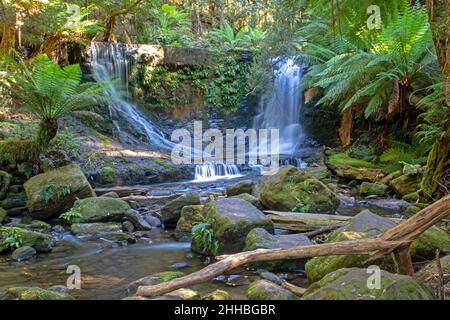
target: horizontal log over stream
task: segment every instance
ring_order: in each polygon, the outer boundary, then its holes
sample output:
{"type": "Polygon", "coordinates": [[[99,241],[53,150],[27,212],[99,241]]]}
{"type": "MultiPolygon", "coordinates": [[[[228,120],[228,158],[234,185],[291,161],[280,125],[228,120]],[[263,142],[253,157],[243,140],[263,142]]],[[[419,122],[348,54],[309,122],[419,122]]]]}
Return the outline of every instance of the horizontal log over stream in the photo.
{"type": "Polygon", "coordinates": [[[412,268],[410,259],[405,258],[405,252],[409,255],[408,251],[410,243],[428,229],[450,215],[450,195],[445,197],[421,211],[414,216],[402,222],[390,230],[375,238],[307,246],[278,249],[261,249],[224,256],[216,257],[219,261],[189,275],[164,283],[152,286],[142,286],[138,288],[137,296],[152,298],[185,287],[208,281],[231,270],[249,263],[300,259],[320,256],[339,255],[372,254],[372,259],[394,252],[398,259],[400,273],[409,274],[412,268]]]}

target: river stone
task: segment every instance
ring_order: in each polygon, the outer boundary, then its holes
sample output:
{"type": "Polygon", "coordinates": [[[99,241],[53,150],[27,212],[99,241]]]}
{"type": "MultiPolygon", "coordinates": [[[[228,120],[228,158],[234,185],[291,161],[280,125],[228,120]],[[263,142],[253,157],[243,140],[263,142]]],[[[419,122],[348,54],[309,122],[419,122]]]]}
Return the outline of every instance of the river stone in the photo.
{"type": "Polygon", "coordinates": [[[200,299],[204,300],[232,300],[232,299],[229,293],[223,290],[216,290],[212,292],[207,294],[200,299]]]}
{"type": "Polygon", "coordinates": [[[74,210],[80,213],[81,217],[74,219],[74,222],[83,223],[106,222],[121,222],[123,219],[125,214],[130,208],[127,202],[122,200],[104,197],[94,197],[78,200],[75,203],[73,209],[74,210]]]}
{"type": "Polygon", "coordinates": [[[259,209],[262,210],[264,209],[259,199],[250,194],[246,193],[242,193],[242,194],[236,196],[230,197],[232,198],[236,198],[241,199],[248,202],[259,209]]]}
{"type": "Polygon", "coordinates": [[[38,220],[32,220],[31,223],[31,229],[41,231],[49,231],[52,229],[51,225],[45,222],[38,220]]]}
{"type": "MultiPolygon", "coordinates": [[[[299,246],[307,246],[313,244],[307,236],[300,234],[278,235],[273,235],[261,228],[257,228],[252,230],[247,236],[246,238],[244,251],[252,251],[258,249],[272,249],[287,248],[299,246]]],[[[300,259],[298,260],[292,260],[269,262],[251,264],[251,269],[265,269],[271,271],[290,271],[303,269],[306,259],[300,259]]]]}
{"type": "Polygon", "coordinates": [[[235,184],[228,186],[225,191],[226,196],[230,197],[242,194],[244,193],[251,194],[253,193],[254,182],[250,180],[242,180],[244,181],[240,181],[235,184]]]}
{"type": "Polygon", "coordinates": [[[5,210],[2,208],[0,208],[0,226],[5,220],[6,222],[7,217],[7,213],[6,210],[5,210]]]}
{"type": "Polygon", "coordinates": [[[19,262],[27,260],[36,255],[36,250],[33,248],[28,246],[24,246],[17,249],[12,253],[11,257],[15,260],[19,262]]]}
{"type": "Polygon", "coordinates": [[[373,273],[368,273],[366,269],[350,268],[348,269],[341,269],[329,274],[319,281],[308,288],[303,297],[304,300],[432,300],[435,298],[432,291],[425,285],[411,277],[397,274],[393,274],[381,269],[381,288],[369,289],[368,285],[369,277],[373,276],[373,273]]]}
{"type": "Polygon", "coordinates": [[[144,215],[144,217],[145,221],[153,227],[161,227],[162,224],[160,219],[159,219],[152,214],[150,213],[148,213],[144,215]]]}
{"type": "Polygon", "coordinates": [[[421,175],[403,175],[391,181],[389,185],[399,198],[401,198],[411,193],[416,192],[420,189],[421,179],[421,175]]]}
{"type": "Polygon", "coordinates": [[[205,206],[206,220],[211,222],[212,228],[214,232],[215,238],[219,243],[219,248],[218,250],[220,254],[227,253],[234,253],[242,251],[245,245],[245,240],[248,234],[252,229],[259,228],[263,228],[273,233],[274,227],[273,222],[268,218],[258,209],[246,201],[239,199],[228,198],[210,202],[205,206]]]}
{"type": "Polygon", "coordinates": [[[29,246],[33,248],[38,252],[50,252],[54,246],[55,242],[54,238],[50,235],[43,233],[31,231],[16,227],[0,227],[0,233],[3,237],[6,230],[14,230],[18,236],[22,241],[22,246],[29,246]]]}
{"type": "Polygon", "coordinates": [[[0,207],[2,207],[7,210],[8,210],[16,208],[25,207],[27,204],[27,197],[25,193],[24,192],[14,193],[8,192],[5,199],[4,200],[0,202],[0,207]]]}
{"type": "Polygon", "coordinates": [[[181,212],[181,216],[177,224],[174,235],[176,240],[190,242],[192,238],[192,228],[194,224],[203,220],[202,211],[204,206],[200,205],[196,205],[192,206],[187,206],[183,207],[181,212]]]}
{"type": "Polygon", "coordinates": [[[10,288],[6,290],[3,294],[0,294],[0,300],[74,300],[73,297],[66,293],[56,292],[36,287],[13,287],[15,288],[10,288]]]}
{"type": "Polygon", "coordinates": [[[447,232],[436,226],[433,226],[426,231],[422,234],[415,240],[411,243],[410,253],[414,261],[434,259],[436,250],[439,250],[441,253],[446,254],[450,253],[450,236],[447,232]]]}
{"type": "Polygon", "coordinates": [[[165,298],[169,298],[171,300],[196,300],[200,299],[200,297],[199,293],[191,289],[182,288],[163,295],[165,298]]]}
{"type": "Polygon", "coordinates": [[[132,235],[127,233],[121,232],[108,232],[103,235],[102,234],[102,239],[121,244],[122,243],[127,242],[125,243],[133,244],[137,242],[136,238],[132,235]]]}
{"type": "Polygon", "coordinates": [[[340,204],[340,200],[327,186],[317,179],[306,173],[292,166],[286,166],[279,169],[278,173],[272,176],[264,176],[261,181],[260,196],[260,200],[264,207],[270,210],[285,211],[293,211],[313,213],[329,213],[333,214],[340,204]]]}
{"type": "Polygon", "coordinates": [[[299,297],[295,295],[289,291],[273,283],[266,280],[259,280],[252,283],[249,287],[247,291],[247,296],[248,300],[299,300],[299,297]]]}
{"type": "Polygon", "coordinates": [[[348,165],[331,163],[327,163],[327,166],[337,177],[349,180],[355,180],[362,181],[373,182],[377,181],[380,177],[383,177],[383,172],[379,169],[371,168],[353,167],[348,165]]]}
{"type": "Polygon", "coordinates": [[[361,204],[365,204],[386,210],[388,210],[392,211],[396,213],[401,213],[407,209],[410,205],[411,204],[403,200],[393,199],[377,199],[375,200],[365,200],[360,202],[361,204]]]}
{"type": "Polygon", "coordinates": [[[136,293],[139,286],[146,286],[155,285],[173,280],[174,279],[179,278],[185,276],[185,273],[178,271],[167,271],[163,272],[160,272],[137,280],[129,284],[127,288],[128,295],[132,295],[136,293]]]}
{"type": "Polygon", "coordinates": [[[130,209],[125,212],[125,218],[129,220],[134,226],[138,231],[143,231],[150,230],[153,228],[152,227],[144,218],[139,212],[133,209],[130,209]]]}
{"type": "Polygon", "coordinates": [[[113,192],[110,192],[106,193],[100,196],[102,197],[113,198],[117,199],[121,197],[117,194],[119,193],[113,192]]]}
{"type": "Polygon", "coordinates": [[[71,225],[71,231],[74,235],[87,234],[101,234],[109,232],[120,232],[122,228],[120,224],[116,223],[75,223],[71,225]]]}
{"type": "Polygon", "coordinates": [[[196,193],[188,193],[169,202],[161,208],[161,215],[162,221],[165,227],[175,227],[181,215],[181,211],[183,207],[191,205],[200,205],[200,196],[196,193]]]}
{"type": "Polygon", "coordinates": [[[360,187],[360,194],[363,196],[368,196],[373,195],[380,196],[384,196],[388,188],[388,186],[382,184],[376,183],[363,182],[360,187]]]}
{"type": "Polygon", "coordinates": [[[9,173],[0,170],[0,200],[3,200],[5,197],[8,189],[11,183],[12,177],[9,173]]]}
{"type": "Polygon", "coordinates": [[[132,222],[131,224],[131,222],[127,220],[122,223],[122,228],[125,232],[129,232],[132,233],[136,231],[136,229],[133,224],[132,222]]]}
{"type": "Polygon", "coordinates": [[[49,171],[31,178],[24,185],[25,190],[28,200],[27,206],[33,217],[39,219],[44,219],[68,211],[73,205],[76,200],[95,196],[94,192],[80,168],[75,163],[67,166],[49,171]],[[46,202],[42,195],[50,186],[55,194],[51,200],[46,202]],[[68,193],[63,192],[65,189],[68,193]]]}

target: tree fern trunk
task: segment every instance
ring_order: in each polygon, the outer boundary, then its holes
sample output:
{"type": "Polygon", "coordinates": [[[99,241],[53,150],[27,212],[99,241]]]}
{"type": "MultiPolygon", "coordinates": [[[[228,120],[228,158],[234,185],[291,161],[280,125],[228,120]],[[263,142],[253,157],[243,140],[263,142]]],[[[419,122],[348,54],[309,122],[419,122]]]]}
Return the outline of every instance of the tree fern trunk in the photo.
{"type": "Polygon", "coordinates": [[[37,134],[37,143],[41,150],[45,150],[49,145],[51,141],[55,138],[58,130],[58,123],[56,119],[50,119],[48,120],[43,120],[40,122],[37,134]]]}

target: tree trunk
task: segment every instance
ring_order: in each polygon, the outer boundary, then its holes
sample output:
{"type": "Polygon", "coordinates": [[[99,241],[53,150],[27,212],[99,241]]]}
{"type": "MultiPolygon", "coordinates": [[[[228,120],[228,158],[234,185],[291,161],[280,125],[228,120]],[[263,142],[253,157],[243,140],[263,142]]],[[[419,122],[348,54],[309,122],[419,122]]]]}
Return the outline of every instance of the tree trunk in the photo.
{"type": "Polygon", "coordinates": [[[56,137],[58,129],[58,123],[56,119],[49,119],[47,120],[43,120],[40,122],[37,134],[37,139],[36,141],[41,150],[45,150],[49,145],[51,141],[52,140],[56,137]]]}

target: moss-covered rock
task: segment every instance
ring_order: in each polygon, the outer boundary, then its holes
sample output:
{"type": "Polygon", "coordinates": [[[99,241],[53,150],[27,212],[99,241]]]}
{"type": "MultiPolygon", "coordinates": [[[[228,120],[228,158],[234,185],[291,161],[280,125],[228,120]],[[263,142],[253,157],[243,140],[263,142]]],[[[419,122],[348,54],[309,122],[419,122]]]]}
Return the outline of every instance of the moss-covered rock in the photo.
{"type": "Polygon", "coordinates": [[[381,170],[376,168],[374,164],[363,160],[357,159],[352,158],[344,153],[340,154],[334,154],[329,157],[326,162],[327,167],[337,176],[344,179],[349,180],[355,180],[362,181],[373,182],[377,181],[384,176],[381,170]]]}
{"type": "Polygon", "coordinates": [[[28,246],[24,246],[17,249],[12,253],[11,258],[19,262],[27,260],[36,255],[36,250],[33,248],[28,246]]]}
{"type": "Polygon", "coordinates": [[[378,196],[384,196],[388,187],[388,186],[382,184],[376,183],[363,182],[360,187],[360,194],[363,196],[375,195],[378,196]]]}
{"type": "Polygon", "coordinates": [[[5,199],[4,200],[0,202],[0,207],[2,207],[7,210],[8,210],[21,207],[25,207],[27,203],[27,197],[25,193],[23,192],[16,193],[8,192],[5,199]]]}
{"type": "Polygon", "coordinates": [[[202,300],[232,300],[230,294],[227,292],[223,290],[216,290],[210,293],[209,293],[202,297],[202,300]]]}
{"type": "Polygon", "coordinates": [[[85,234],[101,234],[109,232],[120,232],[121,230],[121,225],[118,223],[75,223],[71,225],[71,232],[76,235],[85,234]]]}
{"type": "Polygon", "coordinates": [[[416,192],[420,189],[421,177],[420,175],[404,175],[392,180],[389,185],[394,192],[395,192],[398,197],[402,198],[407,195],[416,192]]]}
{"type": "Polygon", "coordinates": [[[133,244],[137,242],[136,238],[132,235],[127,233],[119,232],[108,232],[103,235],[102,236],[103,239],[113,242],[120,243],[118,244],[125,243],[133,244]]]}
{"type": "Polygon", "coordinates": [[[14,232],[21,241],[23,246],[29,246],[33,248],[38,252],[47,252],[51,251],[55,244],[54,238],[50,235],[43,233],[31,231],[24,229],[16,227],[0,227],[0,233],[4,238],[5,232],[14,232]]]}
{"type": "Polygon", "coordinates": [[[166,227],[175,227],[181,215],[181,211],[183,207],[193,205],[200,205],[200,196],[196,193],[188,193],[169,202],[161,208],[161,217],[162,221],[166,227]]]}
{"type": "Polygon", "coordinates": [[[45,222],[38,220],[32,220],[31,223],[31,229],[35,230],[44,231],[50,231],[51,229],[51,225],[45,222]]]}
{"type": "Polygon", "coordinates": [[[330,176],[330,172],[326,166],[320,166],[314,167],[310,166],[312,167],[307,167],[305,170],[308,174],[321,181],[323,181],[327,180],[330,176]]]}
{"type": "Polygon", "coordinates": [[[118,199],[103,197],[93,197],[91,198],[81,199],[76,201],[73,207],[73,210],[79,213],[81,217],[74,219],[74,222],[81,223],[110,222],[121,222],[123,219],[126,212],[130,207],[128,203],[122,200],[118,199]]]}
{"type": "Polygon", "coordinates": [[[213,201],[205,205],[206,220],[210,222],[216,239],[219,243],[219,253],[235,253],[243,250],[245,244],[245,240],[248,234],[252,229],[259,228],[263,228],[273,233],[274,227],[272,221],[268,218],[259,210],[244,200],[233,198],[228,198],[219,200],[213,201]]]}
{"type": "MultiPolygon", "coordinates": [[[[246,238],[244,251],[250,251],[258,249],[273,249],[312,245],[312,243],[307,236],[301,234],[279,235],[272,235],[267,230],[260,228],[252,230],[247,236],[246,238]]],[[[306,261],[303,258],[298,260],[291,260],[268,262],[251,264],[251,269],[263,269],[271,271],[292,271],[302,269],[306,261]]]]}
{"type": "Polygon", "coordinates": [[[196,300],[200,299],[200,297],[199,293],[191,289],[182,288],[171,292],[164,295],[164,299],[165,298],[176,300],[183,300],[187,301],[192,300],[196,300]]]}
{"type": "Polygon", "coordinates": [[[297,300],[300,298],[287,290],[278,285],[266,280],[259,280],[252,283],[249,287],[247,291],[247,298],[250,300],[297,300]]]}
{"type": "Polygon", "coordinates": [[[161,272],[145,277],[144,277],[133,282],[128,285],[127,290],[129,295],[132,295],[136,293],[139,286],[145,286],[154,285],[170,281],[174,279],[179,278],[185,276],[185,273],[177,271],[164,271],[166,272],[161,272]]]}
{"type": "Polygon", "coordinates": [[[13,287],[15,288],[10,288],[6,290],[3,294],[0,294],[0,300],[74,300],[73,297],[66,293],[57,292],[51,291],[36,287],[13,287]]]}
{"type": "Polygon", "coordinates": [[[6,210],[5,210],[2,208],[0,208],[0,226],[5,220],[6,222],[7,217],[7,213],[6,210]]]}
{"type": "Polygon", "coordinates": [[[36,176],[28,180],[24,185],[25,190],[28,200],[27,206],[32,216],[38,219],[44,219],[64,212],[70,209],[76,200],[95,196],[95,194],[86,178],[81,170],[77,165],[72,164],[67,166],[49,171],[45,173],[36,176]]]}
{"type": "Polygon", "coordinates": [[[192,206],[186,206],[182,208],[181,215],[180,219],[178,220],[174,235],[178,241],[185,241],[190,242],[192,238],[192,228],[194,223],[203,221],[203,215],[202,213],[203,209],[203,205],[196,205],[192,206]]]}
{"type": "Polygon", "coordinates": [[[449,234],[445,231],[435,226],[426,231],[415,240],[411,243],[410,253],[414,260],[422,260],[431,259],[435,257],[436,249],[443,253],[450,253],[450,238],[449,234]]]}
{"type": "Polygon", "coordinates": [[[3,200],[5,197],[8,189],[10,185],[12,180],[12,176],[8,173],[0,170],[0,200],[3,200]]]}
{"type": "Polygon", "coordinates": [[[230,198],[236,198],[241,199],[248,202],[259,209],[262,210],[264,209],[259,199],[250,194],[246,193],[242,193],[242,194],[237,195],[230,198]]]}
{"type": "Polygon", "coordinates": [[[317,179],[302,171],[292,166],[287,166],[279,169],[278,173],[272,176],[263,177],[260,190],[260,200],[263,205],[270,210],[289,211],[307,212],[314,213],[334,213],[340,203],[339,198],[325,185],[317,179]]]}
{"type": "Polygon", "coordinates": [[[228,197],[236,196],[244,193],[251,194],[253,193],[253,189],[254,185],[253,181],[249,180],[243,180],[226,188],[225,193],[228,197]]]}
{"type": "Polygon", "coordinates": [[[419,194],[419,192],[412,192],[402,197],[402,199],[408,202],[414,203],[418,201],[420,197],[419,194]]]}
{"type": "Polygon", "coordinates": [[[348,269],[341,269],[329,274],[308,288],[303,297],[304,300],[432,300],[435,298],[431,290],[425,285],[410,277],[391,273],[381,270],[381,274],[380,289],[369,289],[368,282],[373,274],[367,272],[367,269],[352,268],[348,269]]]}

